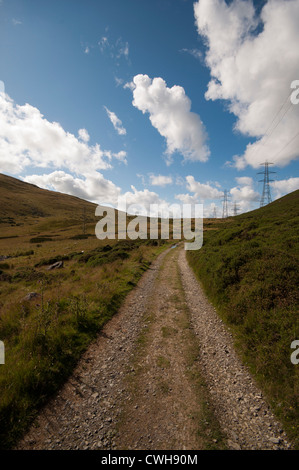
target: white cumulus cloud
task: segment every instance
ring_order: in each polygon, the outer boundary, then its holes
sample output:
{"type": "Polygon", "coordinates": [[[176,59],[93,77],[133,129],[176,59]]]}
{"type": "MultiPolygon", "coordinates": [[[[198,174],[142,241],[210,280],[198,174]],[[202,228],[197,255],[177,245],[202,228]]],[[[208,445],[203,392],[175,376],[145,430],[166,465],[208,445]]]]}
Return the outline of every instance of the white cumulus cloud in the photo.
{"type": "Polygon", "coordinates": [[[250,177],[242,176],[244,177],[236,177],[237,184],[241,186],[252,186],[253,184],[253,179],[250,177]]]}
{"type": "Polygon", "coordinates": [[[299,61],[299,0],[268,0],[258,17],[251,0],[234,0],[228,4],[225,0],[199,0],[193,5],[198,33],[204,38],[207,47],[205,61],[210,70],[211,78],[205,98],[212,100],[226,100],[230,110],[237,118],[235,128],[242,133],[257,139],[247,147],[243,155],[234,156],[234,164],[239,170],[249,165],[256,168],[266,159],[281,167],[298,157],[299,129],[299,105],[292,104],[289,96],[292,92],[291,85],[294,80],[299,79],[298,65],[299,61]]]}
{"type": "Polygon", "coordinates": [[[299,177],[294,177],[282,180],[278,180],[271,183],[270,184],[274,194],[274,199],[280,198],[281,197],[289,193],[299,189],[299,177]]]}
{"type": "Polygon", "coordinates": [[[79,129],[78,134],[79,137],[82,141],[87,142],[88,142],[90,138],[87,130],[83,128],[81,129],[79,129]]]}
{"type": "Polygon", "coordinates": [[[48,174],[37,175],[33,174],[24,178],[24,181],[34,184],[42,188],[58,191],[67,194],[71,195],[100,204],[109,203],[115,205],[120,194],[120,188],[115,185],[112,181],[105,179],[103,175],[98,172],[81,174],[80,176],[74,176],[62,170],[57,170],[48,174]]]}
{"type": "Polygon", "coordinates": [[[153,186],[165,186],[169,184],[172,184],[173,181],[171,176],[158,175],[150,174],[149,176],[150,180],[150,184],[153,186]]]}
{"type": "Polygon", "coordinates": [[[161,215],[160,211],[166,210],[169,206],[166,200],[164,200],[156,193],[147,189],[141,191],[137,190],[135,186],[131,185],[131,191],[128,191],[122,194],[119,199],[120,204],[126,204],[127,208],[131,210],[127,211],[132,214],[136,214],[145,216],[154,215],[161,215]],[[157,213],[152,212],[153,208],[152,205],[159,205],[157,213]]]}
{"type": "Polygon", "coordinates": [[[80,129],[77,137],[71,133],[64,130],[58,122],[49,122],[38,109],[29,104],[21,105],[15,104],[10,96],[0,93],[0,171],[16,174],[20,174],[28,167],[36,167],[54,169],[66,169],[70,172],[79,174],[85,172],[87,168],[91,171],[105,170],[112,167],[112,159],[126,162],[126,153],[122,151],[115,153],[110,151],[102,150],[99,144],[88,145],[89,136],[86,129],[80,129]]]}
{"type": "Polygon", "coordinates": [[[246,212],[257,208],[260,200],[260,195],[254,188],[254,182],[252,178],[244,176],[245,177],[236,177],[237,186],[230,189],[229,193],[231,197],[230,200],[230,210],[232,215],[233,207],[233,203],[237,203],[238,213],[246,212]]]}
{"type": "Polygon", "coordinates": [[[138,74],[133,79],[133,83],[127,84],[127,87],[133,91],[133,105],[138,109],[144,113],[149,113],[149,118],[151,123],[166,140],[167,148],[166,150],[167,162],[171,163],[173,154],[177,152],[181,153],[185,160],[206,162],[210,153],[209,149],[206,143],[207,137],[204,126],[199,116],[191,111],[191,100],[186,96],[184,88],[176,85],[171,88],[167,87],[166,83],[162,78],[158,77],[151,79],[146,75],[138,74]]]}
{"type": "Polygon", "coordinates": [[[192,175],[188,175],[185,180],[186,184],[186,188],[189,192],[175,195],[175,199],[179,200],[183,204],[203,204],[204,217],[209,217],[213,215],[214,208],[216,204],[208,201],[216,200],[219,204],[220,203],[223,192],[216,187],[209,183],[203,183],[196,181],[192,175]]]}
{"type": "MultiPolygon", "coordinates": [[[[185,204],[191,204],[202,203],[204,206],[204,217],[210,217],[214,216],[214,207],[216,207],[216,216],[221,218],[224,192],[217,182],[210,182],[202,183],[198,181],[191,175],[186,177],[186,188],[189,193],[178,194],[174,197],[185,204]]],[[[260,196],[253,187],[254,183],[252,178],[244,176],[236,178],[237,185],[229,190],[228,195],[229,214],[233,214],[233,206],[236,201],[238,207],[238,213],[248,211],[257,208],[257,204],[260,199],[260,196]]]]}
{"type": "Polygon", "coordinates": [[[113,152],[109,150],[102,150],[99,144],[89,145],[90,136],[85,128],[78,129],[78,137],[64,130],[59,123],[48,121],[38,109],[29,104],[18,105],[3,91],[0,95],[0,172],[16,175],[23,180],[43,188],[53,190],[72,195],[103,205],[109,204],[117,208],[118,201],[127,201],[127,204],[139,204],[148,210],[151,204],[168,205],[157,193],[145,189],[139,192],[133,185],[130,191],[124,192],[112,181],[104,177],[100,170],[110,169],[114,161],[127,163],[125,151],[113,152]]]}
{"type": "Polygon", "coordinates": [[[214,199],[221,197],[223,193],[216,188],[207,183],[201,183],[195,180],[195,178],[191,175],[190,175],[186,177],[187,187],[187,188],[190,192],[194,193],[199,200],[214,199]]]}

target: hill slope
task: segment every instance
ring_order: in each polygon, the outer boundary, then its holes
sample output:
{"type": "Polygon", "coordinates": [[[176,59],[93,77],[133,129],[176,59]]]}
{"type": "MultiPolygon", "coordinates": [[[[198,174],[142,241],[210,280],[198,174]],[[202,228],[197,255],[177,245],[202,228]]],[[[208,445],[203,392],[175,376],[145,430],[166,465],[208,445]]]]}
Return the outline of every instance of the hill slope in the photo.
{"type": "Polygon", "coordinates": [[[293,439],[298,439],[298,429],[299,365],[292,364],[290,357],[292,352],[291,343],[299,338],[298,303],[298,251],[299,191],[296,191],[260,209],[224,221],[216,230],[205,232],[203,247],[200,251],[188,252],[188,259],[209,297],[224,320],[231,328],[236,338],[239,350],[245,360],[266,392],[279,418],[285,423],[293,439]]]}
{"type": "Polygon", "coordinates": [[[84,200],[76,197],[57,192],[42,189],[32,184],[27,183],[6,175],[0,174],[0,199],[1,203],[0,210],[0,221],[2,231],[9,232],[8,227],[13,227],[14,234],[23,232],[16,227],[20,227],[25,224],[40,224],[42,229],[46,222],[52,222],[51,226],[55,225],[64,227],[80,223],[82,222],[83,212],[85,211],[86,221],[90,222],[95,220],[95,212],[96,204],[84,200]]]}
{"type": "Polygon", "coordinates": [[[0,217],[12,217],[13,215],[22,217],[35,216],[45,217],[48,216],[54,216],[73,213],[74,209],[85,208],[94,212],[96,204],[91,203],[77,197],[40,188],[34,185],[0,173],[0,199],[2,203],[0,209],[0,217]]]}

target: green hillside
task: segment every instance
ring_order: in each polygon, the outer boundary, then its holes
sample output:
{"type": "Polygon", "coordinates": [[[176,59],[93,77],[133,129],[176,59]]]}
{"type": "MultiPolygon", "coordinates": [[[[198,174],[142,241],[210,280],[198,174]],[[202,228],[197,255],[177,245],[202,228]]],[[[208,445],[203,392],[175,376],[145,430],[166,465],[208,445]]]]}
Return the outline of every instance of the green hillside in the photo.
{"type": "Polygon", "coordinates": [[[202,250],[188,252],[188,259],[208,296],[225,322],[229,325],[236,340],[238,349],[268,397],[278,418],[285,424],[291,438],[298,441],[299,430],[298,426],[299,418],[298,400],[299,396],[299,365],[293,365],[290,359],[292,351],[291,342],[299,339],[298,293],[298,251],[299,191],[296,191],[260,209],[225,220],[220,221],[217,229],[205,232],[202,250]]]}
{"type": "Polygon", "coordinates": [[[126,296],[155,258],[168,244],[163,240],[98,240],[95,235],[95,224],[99,219],[95,217],[95,205],[75,197],[42,189],[7,176],[0,175],[0,337],[5,345],[5,364],[0,364],[0,448],[11,448],[26,429],[40,408],[53,393],[57,391],[71,373],[82,353],[96,336],[103,326],[117,311],[126,296]],[[56,262],[59,267],[53,268],[56,262]]]}

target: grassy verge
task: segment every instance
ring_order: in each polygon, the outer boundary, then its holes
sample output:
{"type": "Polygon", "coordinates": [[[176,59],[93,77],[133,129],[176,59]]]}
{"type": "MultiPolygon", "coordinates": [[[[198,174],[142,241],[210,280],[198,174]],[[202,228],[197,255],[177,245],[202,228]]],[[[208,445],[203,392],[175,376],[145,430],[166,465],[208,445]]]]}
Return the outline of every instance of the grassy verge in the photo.
{"type": "Polygon", "coordinates": [[[299,190],[261,209],[225,221],[215,230],[205,232],[203,247],[199,251],[188,252],[188,259],[208,296],[225,322],[229,325],[235,337],[237,348],[264,391],[275,413],[284,426],[291,440],[299,447],[299,412],[298,408],[299,386],[299,365],[292,364],[290,357],[293,351],[290,347],[292,342],[299,339],[298,302],[298,206],[299,190]]]}
{"type": "Polygon", "coordinates": [[[12,448],[45,402],[62,384],[70,374],[81,355],[103,326],[118,309],[125,297],[154,259],[168,244],[149,240],[132,242],[124,240],[110,246],[101,242],[95,247],[66,254],[62,250],[59,254],[60,241],[55,242],[55,257],[44,258],[30,252],[27,256],[9,259],[10,263],[2,263],[0,331],[0,337],[5,345],[5,365],[0,365],[0,445],[2,449],[12,448]],[[61,269],[53,270],[46,269],[53,263],[62,260],[64,264],[61,269]],[[25,294],[30,292],[35,294],[28,297],[25,294]]]}

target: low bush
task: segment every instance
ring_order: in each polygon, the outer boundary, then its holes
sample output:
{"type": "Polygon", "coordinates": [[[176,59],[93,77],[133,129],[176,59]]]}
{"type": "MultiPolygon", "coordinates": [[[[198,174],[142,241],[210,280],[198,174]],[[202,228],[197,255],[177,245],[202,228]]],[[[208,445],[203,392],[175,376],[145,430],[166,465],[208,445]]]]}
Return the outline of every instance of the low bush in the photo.
{"type": "Polygon", "coordinates": [[[49,237],[35,237],[30,239],[30,243],[41,243],[49,241],[53,241],[53,239],[49,237]]]}

